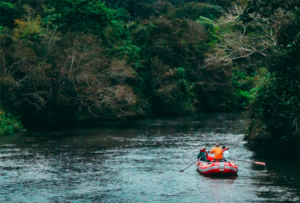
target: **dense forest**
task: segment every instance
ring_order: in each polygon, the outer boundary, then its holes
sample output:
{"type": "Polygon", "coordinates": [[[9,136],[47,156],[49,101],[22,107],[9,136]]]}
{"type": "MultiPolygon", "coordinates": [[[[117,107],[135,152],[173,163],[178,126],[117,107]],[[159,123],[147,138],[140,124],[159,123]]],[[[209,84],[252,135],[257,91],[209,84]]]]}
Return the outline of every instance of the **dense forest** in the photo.
{"type": "Polygon", "coordinates": [[[299,141],[300,133],[300,64],[299,60],[300,34],[299,0],[142,0],[138,1],[130,0],[59,0],[54,1],[38,0],[1,0],[0,5],[0,86],[1,95],[0,112],[0,134],[9,134],[23,129],[22,124],[26,126],[40,125],[67,124],[77,122],[91,122],[103,119],[114,119],[156,116],[169,116],[208,112],[250,110],[250,123],[247,132],[246,139],[252,142],[290,143],[299,141]]]}

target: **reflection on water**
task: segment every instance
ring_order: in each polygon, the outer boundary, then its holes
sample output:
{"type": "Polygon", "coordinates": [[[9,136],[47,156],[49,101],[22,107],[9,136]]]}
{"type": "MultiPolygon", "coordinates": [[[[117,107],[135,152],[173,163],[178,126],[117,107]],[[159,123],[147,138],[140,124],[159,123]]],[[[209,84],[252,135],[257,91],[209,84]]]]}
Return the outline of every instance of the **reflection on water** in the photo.
{"type": "Polygon", "coordinates": [[[255,158],[267,163],[267,167],[241,161],[237,162],[239,169],[238,176],[230,177],[207,177],[200,175],[196,172],[196,166],[192,166],[182,173],[177,172],[183,169],[195,160],[200,147],[213,148],[215,141],[230,148],[230,156],[245,160],[253,160],[254,154],[246,148],[246,144],[243,140],[243,132],[247,123],[242,115],[226,114],[207,114],[198,117],[153,119],[137,121],[126,121],[100,124],[96,127],[50,131],[36,131],[0,138],[0,202],[156,202],[274,202],[299,202],[299,183],[300,179],[299,164],[283,160],[272,160],[255,158]]]}

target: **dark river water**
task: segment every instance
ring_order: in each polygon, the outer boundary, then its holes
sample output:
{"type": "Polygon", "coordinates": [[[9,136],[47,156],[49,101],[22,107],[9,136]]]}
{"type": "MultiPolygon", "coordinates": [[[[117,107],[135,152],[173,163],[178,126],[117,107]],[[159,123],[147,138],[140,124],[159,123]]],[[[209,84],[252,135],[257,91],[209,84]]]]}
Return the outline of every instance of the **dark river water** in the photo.
{"type": "Polygon", "coordinates": [[[39,203],[48,202],[168,202],[214,202],[218,203],[239,202],[300,202],[300,172],[299,163],[292,160],[276,160],[276,153],[273,159],[268,159],[255,155],[243,140],[243,134],[247,124],[243,114],[206,114],[195,117],[189,117],[154,119],[135,121],[126,121],[100,124],[94,127],[44,131],[33,131],[0,138],[0,202],[35,202],[39,203]],[[266,167],[247,162],[237,161],[239,167],[238,176],[230,177],[206,177],[198,174],[195,164],[182,173],[177,172],[195,161],[200,148],[205,147],[211,150],[216,142],[229,147],[230,158],[251,161],[260,161],[266,163],[266,167]]]}

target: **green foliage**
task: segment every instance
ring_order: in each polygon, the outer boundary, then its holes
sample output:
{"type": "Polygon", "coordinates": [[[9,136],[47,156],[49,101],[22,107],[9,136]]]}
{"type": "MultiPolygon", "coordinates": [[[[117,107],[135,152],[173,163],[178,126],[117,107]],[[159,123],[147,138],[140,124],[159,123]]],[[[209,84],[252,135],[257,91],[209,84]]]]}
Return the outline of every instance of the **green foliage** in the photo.
{"type": "Polygon", "coordinates": [[[210,29],[214,28],[214,23],[211,19],[201,16],[200,17],[196,22],[197,22],[203,25],[207,30],[210,29]]]}
{"type": "MultiPolygon", "coordinates": [[[[261,58],[258,54],[250,58],[239,58],[241,51],[232,57],[230,51],[237,48],[240,42],[227,46],[225,50],[219,50],[227,38],[238,39],[244,31],[243,26],[232,20],[228,22],[228,16],[225,12],[231,1],[147,0],[136,1],[132,0],[91,1],[87,0],[36,1],[24,0],[12,4],[10,0],[0,2],[0,7],[5,14],[0,17],[10,19],[0,26],[0,90],[5,93],[2,98],[4,104],[19,113],[25,121],[49,124],[55,122],[92,121],[98,119],[109,119],[142,116],[187,114],[199,111],[218,111],[241,110],[249,107],[249,102],[256,94],[256,81],[264,81],[264,75],[257,73],[255,65],[261,58]],[[228,56],[235,58],[230,62],[222,60],[228,56]]],[[[254,37],[244,42],[246,49],[257,44],[258,31],[264,31],[254,23],[249,23],[246,35],[254,37]]],[[[260,46],[253,46],[259,50],[264,48],[260,46]]]]}
{"type": "Polygon", "coordinates": [[[251,109],[251,122],[247,138],[254,141],[270,141],[273,143],[294,142],[299,140],[300,135],[299,128],[300,108],[299,104],[300,94],[300,83],[299,79],[300,71],[300,65],[298,59],[296,59],[300,49],[298,48],[294,50],[287,52],[283,50],[272,67],[273,69],[271,76],[265,83],[265,84],[255,91],[256,96],[251,109]]]}
{"type": "Polygon", "coordinates": [[[139,73],[145,85],[142,89],[143,95],[148,98],[151,103],[152,111],[156,114],[176,114],[194,112],[195,108],[196,95],[195,82],[199,79],[194,74],[197,69],[197,62],[202,59],[207,48],[205,44],[206,35],[201,25],[190,20],[169,20],[165,18],[153,18],[148,21],[139,21],[130,25],[129,29],[133,38],[133,42],[136,46],[141,47],[141,52],[140,57],[144,68],[138,70],[139,73]]]}
{"type": "Polygon", "coordinates": [[[15,19],[19,16],[18,10],[16,4],[14,4],[10,1],[1,1],[0,4],[0,26],[13,28],[13,23],[15,19]]]}
{"type": "Polygon", "coordinates": [[[63,3],[61,2],[62,7],[56,8],[56,12],[61,12],[60,18],[56,20],[58,24],[62,26],[62,30],[66,31],[71,30],[74,32],[78,31],[86,33],[90,33],[98,35],[104,35],[103,28],[107,27],[113,24],[118,24],[114,21],[118,19],[119,15],[117,10],[110,9],[105,6],[105,4],[100,1],[96,1],[92,2],[90,1],[81,0],[79,1],[75,1],[70,5],[67,0],[63,3]]]}
{"type": "Polygon", "coordinates": [[[19,120],[20,119],[13,114],[12,113],[8,113],[1,108],[0,111],[0,136],[6,135],[10,135],[17,132],[24,131],[26,130],[23,127],[23,126],[19,120]]]}
{"type": "Polygon", "coordinates": [[[37,39],[38,37],[41,33],[41,20],[40,16],[37,16],[37,18],[32,20],[29,18],[27,19],[27,23],[25,19],[19,20],[18,19],[16,20],[15,21],[16,26],[14,30],[15,30],[14,35],[15,38],[28,38],[37,39]]]}
{"type": "Polygon", "coordinates": [[[185,4],[181,7],[181,6],[173,10],[167,14],[168,17],[172,19],[177,18],[182,19],[186,18],[194,20],[196,20],[201,16],[211,19],[216,19],[222,16],[224,13],[223,9],[221,7],[214,5],[207,4],[201,3],[190,2],[185,4]]]}
{"type": "MultiPolygon", "coordinates": [[[[246,138],[250,141],[270,143],[273,144],[294,144],[299,142],[300,136],[300,132],[299,128],[300,124],[300,107],[299,103],[300,97],[300,82],[299,78],[300,72],[300,64],[299,60],[300,46],[300,29],[298,25],[299,23],[299,11],[295,11],[293,6],[285,1],[270,1],[267,7],[263,6],[259,11],[263,16],[271,18],[276,9],[286,9],[289,20],[285,21],[285,25],[281,25],[278,32],[278,40],[282,45],[280,51],[273,57],[273,61],[269,69],[269,75],[254,92],[255,97],[251,107],[250,124],[246,138]],[[286,31],[281,28],[284,27],[289,27],[293,26],[298,27],[291,30],[290,36],[286,35],[286,31]],[[291,19],[291,14],[294,15],[291,19]]],[[[242,16],[244,20],[249,18],[249,13],[253,12],[257,12],[257,5],[260,5],[258,1],[251,1],[251,2],[245,12],[246,16],[242,16]]]]}

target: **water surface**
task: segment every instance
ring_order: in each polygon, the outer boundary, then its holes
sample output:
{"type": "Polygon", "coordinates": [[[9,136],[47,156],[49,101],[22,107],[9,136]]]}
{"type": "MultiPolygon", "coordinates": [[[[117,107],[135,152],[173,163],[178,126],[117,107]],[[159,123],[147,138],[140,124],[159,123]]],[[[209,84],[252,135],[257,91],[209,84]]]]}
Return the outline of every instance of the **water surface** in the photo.
{"type": "Polygon", "coordinates": [[[0,202],[144,202],[274,202],[299,202],[300,193],[299,188],[300,179],[299,164],[289,160],[268,159],[256,156],[253,152],[248,150],[247,145],[243,140],[243,133],[246,126],[246,121],[243,114],[207,114],[195,117],[168,118],[102,123],[95,127],[78,128],[59,130],[30,131],[26,133],[0,138],[0,202]],[[267,167],[240,161],[236,162],[239,167],[238,176],[230,177],[207,177],[200,175],[196,172],[196,166],[192,166],[183,173],[178,172],[194,161],[200,148],[205,147],[209,149],[213,148],[216,142],[229,147],[230,157],[251,161],[257,160],[267,163],[267,167]]]}

